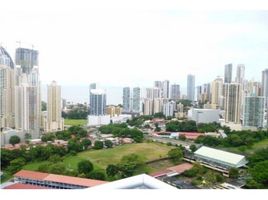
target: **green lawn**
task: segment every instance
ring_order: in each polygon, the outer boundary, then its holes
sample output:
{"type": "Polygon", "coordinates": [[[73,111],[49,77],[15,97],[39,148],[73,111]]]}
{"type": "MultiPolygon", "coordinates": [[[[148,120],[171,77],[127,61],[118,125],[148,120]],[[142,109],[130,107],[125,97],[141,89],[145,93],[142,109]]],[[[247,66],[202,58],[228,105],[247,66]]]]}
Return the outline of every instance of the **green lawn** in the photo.
{"type": "MultiPolygon", "coordinates": [[[[162,157],[166,157],[169,150],[175,147],[169,146],[163,144],[155,143],[139,143],[135,144],[128,144],[115,147],[116,148],[97,150],[90,150],[83,152],[79,153],[75,156],[71,156],[65,157],[63,161],[68,169],[76,169],[78,162],[84,159],[90,160],[94,165],[94,169],[106,169],[107,165],[111,164],[115,164],[119,162],[123,156],[133,153],[137,154],[143,157],[147,161],[158,159],[162,157]]],[[[25,165],[23,169],[33,170],[37,170],[40,165],[48,161],[44,161],[42,162],[36,162],[25,165]]],[[[157,169],[152,170],[156,171],[157,169]]]]}
{"type": "Polygon", "coordinates": [[[73,126],[82,125],[82,126],[87,124],[87,120],[85,119],[64,119],[64,124],[67,125],[73,126]]]}

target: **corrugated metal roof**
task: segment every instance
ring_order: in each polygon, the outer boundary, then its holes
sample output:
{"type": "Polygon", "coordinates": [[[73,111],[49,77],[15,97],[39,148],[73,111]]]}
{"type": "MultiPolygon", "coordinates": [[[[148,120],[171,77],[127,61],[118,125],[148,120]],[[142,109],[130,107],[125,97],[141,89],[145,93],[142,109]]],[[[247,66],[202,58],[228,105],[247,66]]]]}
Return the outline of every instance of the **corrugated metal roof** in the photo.
{"type": "Polygon", "coordinates": [[[236,165],[245,158],[245,156],[237,154],[224,151],[212,148],[206,147],[207,146],[203,146],[197,150],[194,154],[209,158],[214,159],[228,163],[233,164],[231,165],[236,165]]]}

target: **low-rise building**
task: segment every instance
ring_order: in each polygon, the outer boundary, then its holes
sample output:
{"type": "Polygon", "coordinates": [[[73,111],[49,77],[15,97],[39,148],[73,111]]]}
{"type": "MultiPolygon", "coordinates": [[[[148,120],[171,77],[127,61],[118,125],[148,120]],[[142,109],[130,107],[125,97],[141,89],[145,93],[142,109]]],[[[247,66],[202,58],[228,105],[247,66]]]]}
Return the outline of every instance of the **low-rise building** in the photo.
{"type": "Polygon", "coordinates": [[[242,167],[246,165],[248,161],[246,160],[245,156],[233,153],[204,146],[202,146],[196,151],[194,153],[195,160],[201,163],[203,163],[213,167],[222,169],[227,170],[231,168],[238,168],[242,167]]]}
{"type": "MultiPolygon", "coordinates": [[[[14,174],[14,184],[18,183],[23,184],[22,188],[26,185],[31,186],[36,186],[45,187],[51,189],[80,189],[92,187],[102,184],[106,183],[106,181],[96,180],[91,179],[74,177],[61,175],[51,174],[45,173],[26,170],[22,170],[14,174]]],[[[9,189],[11,186],[10,184],[9,189]]]]}
{"type": "Polygon", "coordinates": [[[220,116],[220,110],[216,109],[203,109],[191,108],[188,112],[188,119],[196,121],[196,123],[206,123],[219,122],[220,116]]]}

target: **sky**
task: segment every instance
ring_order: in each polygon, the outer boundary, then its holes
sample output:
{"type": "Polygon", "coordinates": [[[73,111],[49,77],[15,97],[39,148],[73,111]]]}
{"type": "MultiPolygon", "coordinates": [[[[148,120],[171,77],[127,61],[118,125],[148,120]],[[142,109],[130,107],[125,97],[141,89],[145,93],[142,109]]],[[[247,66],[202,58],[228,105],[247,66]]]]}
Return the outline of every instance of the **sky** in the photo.
{"type": "Polygon", "coordinates": [[[92,82],[96,82],[105,87],[140,86],[152,86],[154,80],[163,80],[168,79],[172,83],[179,83],[182,88],[186,88],[187,74],[194,74],[196,78],[196,85],[210,82],[219,75],[223,76],[225,64],[230,63],[234,64],[233,75],[234,79],[237,64],[245,64],[245,76],[249,79],[261,80],[261,71],[268,67],[268,9],[262,10],[258,7],[254,7],[258,1],[252,6],[245,1],[241,4],[227,0],[225,4],[215,2],[212,7],[208,8],[210,4],[203,4],[198,1],[193,4],[193,0],[183,1],[149,1],[145,0],[127,1],[116,1],[54,0],[39,1],[33,0],[10,0],[6,1],[0,0],[1,4],[0,21],[1,26],[0,37],[0,42],[14,58],[15,48],[20,46],[39,49],[39,58],[40,76],[43,84],[47,84],[53,80],[64,86],[87,86],[92,82]],[[227,2],[232,3],[233,7],[225,7],[227,2]]]}

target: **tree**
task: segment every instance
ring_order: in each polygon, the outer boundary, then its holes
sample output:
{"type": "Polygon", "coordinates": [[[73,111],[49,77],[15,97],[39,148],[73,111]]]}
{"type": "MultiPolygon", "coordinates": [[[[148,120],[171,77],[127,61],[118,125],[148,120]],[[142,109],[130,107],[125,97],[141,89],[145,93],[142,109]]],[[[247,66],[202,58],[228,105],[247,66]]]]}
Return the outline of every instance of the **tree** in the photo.
{"type": "Polygon", "coordinates": [[[93,171],[88,174],[88,178],[99,180],[105,180],[106,178],[105,173],[99,170],[95,170],[93,171]]]}
{"type": "Polygon", "coordinates": [[[185,141],[186,140],[186,136],[182,134],[180,134],[179,137],[180,140],[185,141]]]}
{"type": "Polygon", "coordinates": [[[256,182],[265,186],[268,188],[268,160],[265,161],[259,162],[255,165],[256,166],[250,168],[250,171],[249,169],[251,176],[252,174],[252,177],[256,182]]]}
{"type": "Polygon", "coordinates": [[[41,103],[41,109],[42,111],[46,111],[47,109],[47,103],[43,101],[41,103]]]}
{"type": "Polygon", "coordinates": [[[171,158],[172,162],[176,164],[177,163],[181,161],[183,157],[183,153],[181,149],[179,148],[174,148],[176,149],[172,149],[168,152],[168,156],[171,158]]]}
{"type": "Polygon", "coordinates": [[[104,145],[102,141],[100,141],[96,140],[94,143],[94,149],[103,149],[104,145]]]}
{"type": "Polygon", "coordinates": [[[115,165],[109,164],[111,165],[108,165],[106,169],[106,173],[109,177],[113,177],[117,174],[119,170],[117,166],[115,165]]]}
{"type": "Polygon", "coordinates": [[[53,156],[52,154],[49,158],[49,162],[53,163],[62,162],[63,160],[59,155],[55,154],[53,156]]]}
{"type": "Polygon", "coordinates": [[[92,163],[88,160],[83,160],[79,162],[78,165],[78,173],[83,174],[89,174],[94,168],[92,163]]]}
{"type": "Polygon", "coordinates": [[[191,152],[195,152],[197,149],[196,145],[192,144],[191,146],[190,144],[190,148],[191,152]]]}
{"type": "Polygon", "coordinates": [[[22,169],[22,168],[26,163],[26,162],[24,158],[17,158],[11,161],[9,167],[8,166],[7,171],[11,173],[12,174],[13,174],[22,169]]]}
{"type": "Polygon", "coordinates": [[[91,142],[89,139],[83,139],[81,142],[81,143],[84,148],[84,149],[88,149],[89,145],[90,147],[92,143],[91,142]]]}
{"type": "Polygon", "coordinates": [[[78,142],[78,141],[74,139],[70,139],[68,142],[67,146],[68,152],[72,152],[71,151],[75,152],[79,152],[83,150],[83,148],[82,144],[78,142]]]}
{"type": "Polygon", "coordinates": [[[145,162],[144,162],[143,158],[136,154],[128,154],[130,155],[123,156],[123,157],[120,162],[117,166],[119,170],[118,169],[121,178],[124,178],[132,176],[145,166],[145,162]]]}
{"type": "Polygon", "coordinates": [[[56,163],[52,165],[51,165],[49,169],[49,172],[53,174],[64,174],[66,170],[66,168],[64,164],[65,163],[56,163]]]}
{"type": "Polygon", "coordinates": [[[237,179],[239,176],[239,170],[236,168],[230,168],[229,171],[229,177],[232,178],[237,179]]]}
{"type": "Polygon", "coordinates": [[[14,146],[16,144],[20,143],[20,138],[18,136],[14,135],[15,136],[11,136],[9,140],[9,143],[13,145],[14,146]]]}
{"type": "Polygon", "coordinates": [[[41,138],[41,139],[43,142],[54,141],[56,137],[54,133],[48,133],[44,134],[41,138]]]}
{"type": "Polygon", "coordinates": [[[24,137],[25,137],[25,141],[29,142],[27,141],[31,140],[32,137],[30,133],[26,133],[24,137]]]}
{"type": "Polygon", "coordinates": [[[109,140],[105,140],[104,143],[107,148],[112,148],[113,147],[113,143],[109,140]]]}

